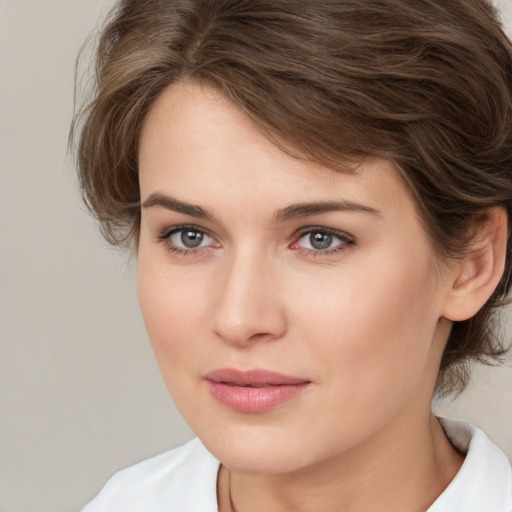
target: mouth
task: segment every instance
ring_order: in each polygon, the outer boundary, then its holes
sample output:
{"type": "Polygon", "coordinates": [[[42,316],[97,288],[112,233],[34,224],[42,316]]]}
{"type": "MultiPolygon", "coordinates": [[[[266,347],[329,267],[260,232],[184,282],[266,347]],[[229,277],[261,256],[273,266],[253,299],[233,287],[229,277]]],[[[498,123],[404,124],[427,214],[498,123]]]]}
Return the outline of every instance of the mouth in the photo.
{"type": "Polygon", "coordinates": [[[312,382],[307,379],[294,377],[271,371],[258,369],[245,371],[233,369],[220,369],[206,374],[205,379],[211,396],[223,405],[237,412],[254,413],[266,411],[292,399],[301,394],[312,382]]]}

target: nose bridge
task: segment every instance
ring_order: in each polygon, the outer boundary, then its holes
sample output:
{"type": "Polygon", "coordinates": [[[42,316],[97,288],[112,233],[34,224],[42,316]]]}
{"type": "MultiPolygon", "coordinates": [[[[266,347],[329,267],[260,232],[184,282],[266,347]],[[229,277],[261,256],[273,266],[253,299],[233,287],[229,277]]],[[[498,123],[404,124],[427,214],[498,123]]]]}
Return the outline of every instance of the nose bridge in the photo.
{"type": "Polygon", "coordinates": [[[217,335],[227,342],[234,344],[245,344],[257,340],[269,340],[281,337],[286,329],[286,323],[283,311],[276,291],[275,272],[273,260],[249,245],[234,251],[226,261],[222,274],[218,298],[215,310],[214,329],[217,335]]]}

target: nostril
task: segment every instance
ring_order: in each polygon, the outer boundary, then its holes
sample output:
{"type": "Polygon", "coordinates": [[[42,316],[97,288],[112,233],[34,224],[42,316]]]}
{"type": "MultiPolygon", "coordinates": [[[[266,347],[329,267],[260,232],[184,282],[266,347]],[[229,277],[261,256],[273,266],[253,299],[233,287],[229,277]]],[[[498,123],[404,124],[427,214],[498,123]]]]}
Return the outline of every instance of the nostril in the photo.
{"type": "Polygon", "coordinates": [[[260,340],[266,337],[271,336],[270,333],[266,333],[262,332],[261,333],[257,333],[252,335],[250,338],[250,340],[254,340],[255,341],[260,340]]]}

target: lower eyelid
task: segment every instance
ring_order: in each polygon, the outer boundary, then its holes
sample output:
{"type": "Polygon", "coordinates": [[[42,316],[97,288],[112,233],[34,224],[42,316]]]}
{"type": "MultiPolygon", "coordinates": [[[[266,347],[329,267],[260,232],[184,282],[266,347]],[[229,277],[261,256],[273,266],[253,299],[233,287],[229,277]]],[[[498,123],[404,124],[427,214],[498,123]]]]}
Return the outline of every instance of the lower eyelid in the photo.
{"type": "MultiPolygon", "coordinates": [[[[163,244],[168,251],[179,256],[187,256],[198,255],[212,248],[220,247],[220,243],[204,229],[191,225],[182,225],[164,229],[157,233],[153,236],[156,242],[163,244]],[[211,240],[207,245],[189,248],[177,246],[171,242],[171,237],[176,234],[187,229],[193,231],[200,233],[211,240]]],[[[327,256],[347,249],[348,246],[355,245],[355,239],[348,234],[331,229],[314,227],[297,234],[289,247],[312,256],[327,256]],[[308,248],[298,246],[299,242],[302,238],[316,232],[324,233],[337,239],[338,241],[334,246],[323,249],[308,248]]]]}
{"type": "Polygon", "coordinates": [[[215,238],[204,229],[191,225],[181,225],[163,229],[153,235],[155,242],[161,244],[167,252],[176,257],[183,258],[203,257],[213,249],[220,247],[220,245],[215,238]],[[206,245],[200,245],[196,247],[186,247],[172,241],[173,236],[187,230],[199,233],[205,236],[206,245]]]}

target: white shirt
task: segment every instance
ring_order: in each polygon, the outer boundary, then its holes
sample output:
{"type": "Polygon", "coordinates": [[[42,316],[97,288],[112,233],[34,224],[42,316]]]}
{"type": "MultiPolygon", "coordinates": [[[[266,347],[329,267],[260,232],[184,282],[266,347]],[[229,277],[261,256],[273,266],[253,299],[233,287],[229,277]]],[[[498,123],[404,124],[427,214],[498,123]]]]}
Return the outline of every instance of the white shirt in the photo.
{"type": "MultiPolygon", "coordinates": [[[[216,484],[219,462],[197,438],[182,446],[141,462],[114,475],[107,483],[97,497],[84,508],[81,512],[217,512],[216,484]]],[[[461,469],[448,487],[426,512],[512,512],[512,469],[506,456],[478,428],[457,420],[442,419],[441,423],[452,443],[462,452],[467,454],[461,469]]]]}

